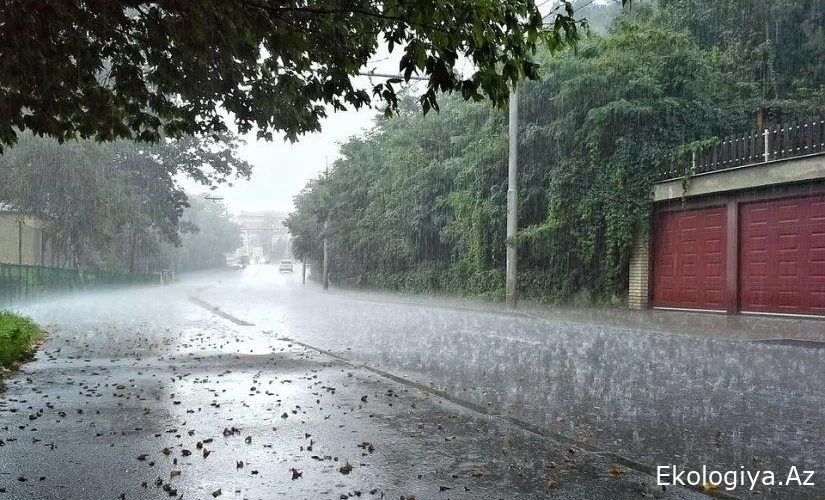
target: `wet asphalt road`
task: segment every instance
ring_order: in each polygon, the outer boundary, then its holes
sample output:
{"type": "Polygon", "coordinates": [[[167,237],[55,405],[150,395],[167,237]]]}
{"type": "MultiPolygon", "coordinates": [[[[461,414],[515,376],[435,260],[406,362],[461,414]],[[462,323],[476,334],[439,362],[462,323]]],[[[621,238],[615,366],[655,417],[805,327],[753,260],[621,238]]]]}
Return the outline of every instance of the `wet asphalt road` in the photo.
{"type": "Polygon", "coordinates": [[[792,346],[736,343],[458,310],[412,306],[330,295],[267,266],[205,276],[179,285],[100,297],[90,295],[24,307],[24,311],[48,326],[51,336],[36,360],[8,381],[0,406],[0,498],[30,499],[51,498],[281,498],[702,498],[691,490],[656,487],[654,478],[641,472],[657,465],[710,466],[723,470],[755,469],[782,472],[791,465],[817,471],[815,487],[741,488],[734,493],[743,498],[821,498],[822,451],[823,351],[792,346]]]}
{"type": "Polygon", "coordinates": [[[656,331],[516,316],[357,299],[349,295],[324,296],[316,285],[301,285],[298,277],[274,277],[263,269],[252,269],[199,291],[198,295],[226,312],[277,333],[441,391],[462,402],[509,419],[575,439],[584,446],[610,451],[652,467],[674,465],[687,470],[700,470],[703,465],[718,471],[770,471],[784,480],[791,469],[815,471],[814,486],[786,486],[737,488],[737,495],[750,498],[825,498],[825,349],[798,345],[769,344],[715,339],[710,331],[707,336],[688,336],[656,331]]]}

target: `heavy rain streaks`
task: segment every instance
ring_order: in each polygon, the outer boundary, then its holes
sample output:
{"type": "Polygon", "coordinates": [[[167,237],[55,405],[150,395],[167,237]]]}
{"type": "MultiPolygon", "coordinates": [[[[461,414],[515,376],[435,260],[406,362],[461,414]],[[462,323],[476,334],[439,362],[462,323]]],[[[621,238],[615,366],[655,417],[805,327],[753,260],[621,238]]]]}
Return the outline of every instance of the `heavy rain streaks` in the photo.
{"type": "MultiPolygon", "coordinates": [[[[528,429],[537,428],[596,450],[606,450],[649,466],[671,464],[724,470],[732,464],[781,471],[794,466],[811,470],[820,459],[819,430],[825,422],[818,408],[823,400],[822,383],[814,368],[824,361],[824,349],[743,340],[735,328],[718,328],[729,321],[717,321],[718,334],[687,334],[706,323],[704,317],[682,313],[683,324],[678,328],[650,313],[645,320],[626,313],[581,319],[576,312],[552,311],[546,317],[478,309],[476,303],[424,300],[414,302],[395,296],[341,292],[330,295],[313,294],[311,289],[297,295],[286,290],[256,302],[260,289],[273,290],[268,279],[256,276],[257,284],[239,280],[239,293],[232,292],[232,285],[202,291],[204,300],[257,324],[275,324],[291,339],[423,387],[477,411],[528,429]],[[275,322],[266,320],[270,303],[290,302],[275,322]],[[642,321],[642,327],[615,326],[642,321]]],[[[744,322],[757,336],[769,334],[785,320],[762,319],[762,329],[749,320],[744,322]]],[[[816,494],[816,488],[800,488],[794,495],[816,494]]],[[[769,497],[772,493],[766,489],[760,493],[769,497]]]]}
{"type": "Polygon", "coordinates": [[[384,1],[76,2],[6,2],[0,5],[0,309],[0,368],[0,499],[166,498],[449,499],[548,498],[576,499],[821,498],[825,388],[825,69],[825,11],[817,0],[753,0],[384,1]],[[659,478],[690,477],[688,486],[659,478]]]}
{"type": "MultiPolygon", "coordinates": [[[[53,326],[37,360],[9,381],[0,409],[4,416],[0,434],[4,467],[3,487],[12,498],[97,498],[104,487],[113,497],[140,498],[147,496],[273,498],[387,498],[400,497],[496,498],[514,492],[528,499],[550,490],[577,497],[585,490],[589,498],[614,498],[615,491],[624,491],[629,499],[645,492],[668,498],[690,498],[694,494],[672,487],[666,495],[644,473],[566,441],[494,417],[443,391],[327,355],[284,339],[288,336],[318,342],[305,331],[306,322],[328,321],[334,303],[358,315],[361,332],[343,352],[356,361],[361,355],[359,343],[384,326],[374,303],[318,295],[317,289],[300,289],[294,278],[260,266],[243,271],[224,271],[166,287],[57,299],[22,308],[23,312],[53,326]],[[225,296],[221,310],[240,317],[239,301],[253,308],[275,304],[271,322],[253,313],[246,317],[256,326],[240,326],[191,301],[193,294],[206,301],[225,296]]],[[[440,341],[432,336],[428,357],[441,348],[440,341]]],[[[436,309],[445,322],[450,313],[436,309]]],[[[393,328],[399,328],[405,320],[396,318],[393,328]]]]}

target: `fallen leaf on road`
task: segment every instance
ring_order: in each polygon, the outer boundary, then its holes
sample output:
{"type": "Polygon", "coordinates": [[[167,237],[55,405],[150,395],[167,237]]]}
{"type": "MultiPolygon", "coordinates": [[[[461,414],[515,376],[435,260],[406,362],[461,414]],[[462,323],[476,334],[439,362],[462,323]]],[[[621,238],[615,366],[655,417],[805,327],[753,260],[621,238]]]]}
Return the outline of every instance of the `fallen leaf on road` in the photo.
{"type": "Polygon", "coordinates": [[[360,444],[356,446],[358,447],[368,451],[369,453],[373,453],[375,449],[371,442],[369,442],[365,441],[360,444]]]}
{"type": "Polygon", "coordinates": [[[481,477],[485,475],[485,472],[480,468],[474,468],[470,471],[470,475],[473,477],[481,477]]]}
{"type": "Polygon", "coordinates": [[[344,465],[338,469],[341,474],[348,475],[353,469],[352,465],[347,461],[346,460],[345,465],[344,465]]]}

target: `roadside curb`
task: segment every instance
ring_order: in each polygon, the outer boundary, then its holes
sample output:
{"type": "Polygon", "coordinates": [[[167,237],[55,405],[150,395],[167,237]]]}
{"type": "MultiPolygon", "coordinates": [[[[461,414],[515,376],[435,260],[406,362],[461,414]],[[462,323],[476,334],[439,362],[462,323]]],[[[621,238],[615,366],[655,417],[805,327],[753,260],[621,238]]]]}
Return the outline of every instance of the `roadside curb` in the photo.
{"type": "Polygon", "coordinates": [[[431,308],[455,310],[506,316],[521,317],[545,321],[549,320],[523,311],[492,308],[486,309],[481,306],[477,307],[443,303],[432,303],[420,301],[389,298],[370,297],[353,293],[334,291],[327,291],[326,294],[339,297],[371,302],[386,303],[424,307],[431,308]]]}
{"type": "MultiPolygon", "coordinates": [[[[742,338],[734,338],[718,335],[708,334],[704,335],[685,331],[675,331],[664,327],[658,328],[654,325],[628,325],[571,318],[549,318],[528,312],[515,310],[503,310],[495,308],[487,308],[445,303],[434,303],[396,298],[373,297],[351,293],[335,291],[327,291],[326,294],[338,297],[369,302],[394,304],[428,308],[443,309],[531,319],[547,323],[558,321],[613,328],[628,329],[659,335],[674,335],[693,338],[733,343],[748,343],[785,346],[809,349],[825,349],[825,340],[816,340],[791,337],[742,338]]],[[[692,312],[689,314],[700,314],[692,312]]]]}

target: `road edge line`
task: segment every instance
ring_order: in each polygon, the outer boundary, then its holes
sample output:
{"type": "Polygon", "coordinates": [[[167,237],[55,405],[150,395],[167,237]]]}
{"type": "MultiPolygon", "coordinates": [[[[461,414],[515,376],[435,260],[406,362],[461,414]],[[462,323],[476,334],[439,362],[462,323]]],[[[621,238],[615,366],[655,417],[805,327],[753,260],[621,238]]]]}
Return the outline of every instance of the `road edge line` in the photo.
{"type": "MultiPolygon", "coordinates": [[[[362,369],[402,385],[430,393],[478,415],[495,419],[542,438],[552,440],[564,445],[577,447],[589,454],[608,458],[618,464],[648,476],[655,477],[655,467],[632,459],[608,450],[601,449],[571,437],[519,419],[491,412],[481,405],[462,400],[445,392],[368,365],[356,362],[334,352],[316,347],[301,341],[281,336],[279,339],[322,354],[357,369],[362,369]]],[[[727,500],[742,500],[743,498],[717,490],[710,494],[702,488],[686,485],[678,487],[700,494],[709,498],[717,498],[727,500]]]]}
{"type": "Polygon", "coordinates": [[[203,300],[191,294],[188,298],[189,301],[199,306],[220,317],[240,326],[255,326],[255,323],[250,323],[238,318],[203,300]]]}

